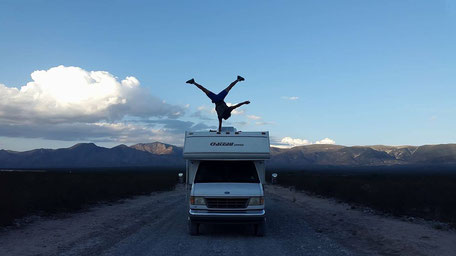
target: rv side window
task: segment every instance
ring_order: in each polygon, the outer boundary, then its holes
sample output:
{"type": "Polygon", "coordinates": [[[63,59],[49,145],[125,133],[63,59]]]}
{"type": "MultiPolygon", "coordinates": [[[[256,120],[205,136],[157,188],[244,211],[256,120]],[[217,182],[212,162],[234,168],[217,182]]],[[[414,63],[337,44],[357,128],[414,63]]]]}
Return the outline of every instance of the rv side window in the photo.
{"type": "Polygon", "coordinates": [[[253,161],[201,161],[198,168],[195,179],[195,183],[203,183],[222,182],[259,183],[258,174],[253,161]]]}

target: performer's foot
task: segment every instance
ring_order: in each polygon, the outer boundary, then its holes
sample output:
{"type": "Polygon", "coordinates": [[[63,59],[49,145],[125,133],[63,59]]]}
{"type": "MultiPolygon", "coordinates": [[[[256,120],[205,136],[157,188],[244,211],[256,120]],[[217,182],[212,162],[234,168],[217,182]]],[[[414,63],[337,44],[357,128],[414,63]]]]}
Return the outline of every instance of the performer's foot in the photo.
{"type": "Polygon", "coordinates": [[[246,80],[242,77],[238,75],[237,78],[238,81],[243,81],[246,80]]]}
{"type": "Polygon", "coordinates": [[[250,101],[245,101],[244,104],[250,104],[250,101]]]}
{"type": "Polygon", "coordinates": [[[195,82],[193,78],[187,81],[185,82],[189,84],[194,84],[195,82]]]}

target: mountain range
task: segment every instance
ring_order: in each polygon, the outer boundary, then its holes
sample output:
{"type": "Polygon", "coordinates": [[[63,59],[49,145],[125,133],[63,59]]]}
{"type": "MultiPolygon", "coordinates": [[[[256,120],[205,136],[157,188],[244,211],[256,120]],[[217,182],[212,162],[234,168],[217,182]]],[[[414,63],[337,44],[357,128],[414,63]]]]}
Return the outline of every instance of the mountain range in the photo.
{"type": "MultiPolygon", "coordinates": [[[[111,148],[100,147],[92,143],[80,143],[68,148],[52,149],[38,149],[21,152],[6,150],[0,150],[0,168],[10,168],[14,169],[21,168],[63,168],[130,167],[183,167],[185,163],[182,157],[183,148],[159,142],[135,144],[131,146],[121,145],[111,148]]],[[[316,144],[312,145],[289,148],[281,148],[271,147],[271,158],[267,163],[269,167],[302,167],[310,165],[347,166],[371,166],[417,164],[441,164],[456,163],[456,144],[448,144],[413,146],[385,146],[381,145],[369,146],[350,146],[316,144]]]]}
{"type": "Polygon", "coordinates": [[[351,146],[351,147],[336,145],[329,145],[315,144],[313,145],[294,147],[289,149],[271,148],[272,155],[270,165],[276,167],[282,167],[286,165],[290,167],[297,167],[309,165],[323,165],[346,166],[376,166],[389,165],[420,164],[443,164],[456,163],[456,144],[422,145],[424,146],[386,146],[382,145],[368,146],[351,146]]]}

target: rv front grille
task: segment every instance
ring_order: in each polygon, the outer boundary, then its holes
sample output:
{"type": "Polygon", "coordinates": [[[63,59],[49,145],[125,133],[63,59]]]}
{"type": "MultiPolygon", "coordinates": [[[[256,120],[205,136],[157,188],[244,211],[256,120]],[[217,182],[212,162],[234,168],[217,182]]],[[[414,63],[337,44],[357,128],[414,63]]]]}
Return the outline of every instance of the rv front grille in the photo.
{"type": "Polygon", "coordinates": [[[248,203],[248,198],[205,198],[207,208],[246,208],[248,203]]]}

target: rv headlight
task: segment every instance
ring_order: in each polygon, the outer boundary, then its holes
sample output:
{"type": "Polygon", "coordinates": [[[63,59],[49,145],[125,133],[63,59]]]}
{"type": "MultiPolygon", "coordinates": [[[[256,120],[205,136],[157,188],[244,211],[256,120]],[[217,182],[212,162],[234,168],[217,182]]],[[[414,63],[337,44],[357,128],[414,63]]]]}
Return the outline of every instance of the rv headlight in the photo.
{"type": "Polygon", "coordinates": [[[199,197],[191,196],[190,199],[190,204],[195,205],[205,205],[205,202],[204,197],[199,197]]]}
{"type": "Polygon", "coordinates": [[[249,202],[249,206],[258,205],[263,205],[264,203],[264,197],[254,197],[250,198],[249,202]]]}

